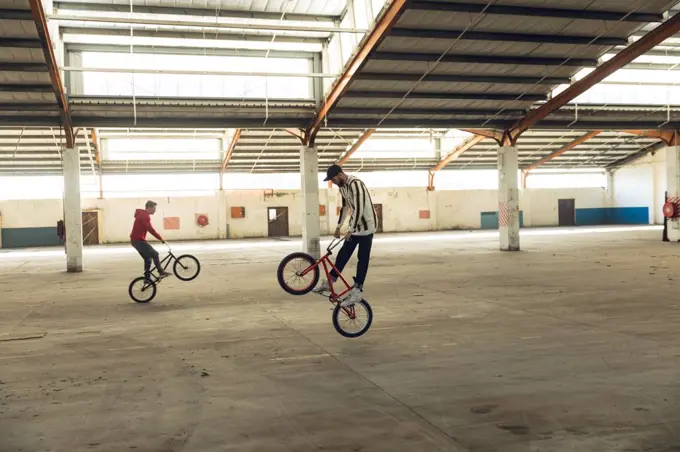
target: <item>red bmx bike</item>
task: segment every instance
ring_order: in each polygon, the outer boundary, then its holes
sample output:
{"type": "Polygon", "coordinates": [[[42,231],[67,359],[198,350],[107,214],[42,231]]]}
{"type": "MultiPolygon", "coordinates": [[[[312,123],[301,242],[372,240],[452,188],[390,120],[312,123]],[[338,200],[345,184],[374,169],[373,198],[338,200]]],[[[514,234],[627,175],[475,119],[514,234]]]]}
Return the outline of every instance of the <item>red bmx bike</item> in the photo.
{"type": "Polygon", "coordinates": [[[333,250],[344,240],[340,239],[331,242],[327,249],[327,253],[318,260],[307,254],[299,252],[290,254],[283,259],[278,267],[277,274],[279,283],[286,292],[293,295],[304,295],[313,290],[319,281],[320,273],[319,268],[322,264],[330,287],[330,293],[320,293],[323,297],[328,297],[329,301],[335,306],[333,312],[333,325],[337,332],[345,337],[354,338],[361,336],[371,327],[373,316],[372,309],[367,301],[362,299],[351,306],[343,307],[341,303],[352,288],[329,259],[333,250]],[[337,291],[330,276],[331,270],[335,270],[339,277],[335,284],[340,287],[339,280],[345,285],[341,292],[337,291]]]}

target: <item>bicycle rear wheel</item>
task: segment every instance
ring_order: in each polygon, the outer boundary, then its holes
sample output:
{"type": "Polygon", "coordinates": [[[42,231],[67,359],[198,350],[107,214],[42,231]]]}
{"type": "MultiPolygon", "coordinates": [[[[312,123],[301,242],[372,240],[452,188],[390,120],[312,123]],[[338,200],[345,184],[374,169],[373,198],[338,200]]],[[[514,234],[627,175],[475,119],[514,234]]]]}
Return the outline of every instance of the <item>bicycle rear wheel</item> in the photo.
{"type": "Polygon", "coordinates": [[[177,257],[173,265],[173,272],[177,278],[183,281],[190,281],[194,279],[199,275],[201,267],[197,258],[187,254],[177,257]]]}
{"type": "Polygon", "coordinates": [[[303,295],[308,293],[317,285],[319,278],[319,269],[317,265],[303,276],[300,274],[310,267],[316,264],[315,258],[305,253],[294,253],[285,257],[281,262],[277,270],[277,274],[278,282],[285,291],[293,295],[303,295]]]}
{"type": "Polygon", "coordinates": [[[371,307],[366,300],[362,300],[347,308],[343,308],[337,303],[333,312],[333,325],[337,332],[343,336],[349,338],[355,338],[361,336],[367,332],[372,323],[373,315],[371,307]]]}
{"type": "Polygon", "coordinates": [[[149,303],[155,296],[157,291],[156,284],[151,280],[143,276],[141,276],[132,281],[129,286],[129,295],[136,303],[149,303]]]}

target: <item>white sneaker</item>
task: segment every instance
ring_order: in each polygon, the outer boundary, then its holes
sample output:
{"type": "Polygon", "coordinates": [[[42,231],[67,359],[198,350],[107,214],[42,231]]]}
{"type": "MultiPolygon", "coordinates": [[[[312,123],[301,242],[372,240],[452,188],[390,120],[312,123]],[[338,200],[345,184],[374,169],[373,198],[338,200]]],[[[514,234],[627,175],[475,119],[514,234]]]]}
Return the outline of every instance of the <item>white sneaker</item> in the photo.
{"type": "Polygon", "coordinates": [[[331,292],[331,288],[329,283],[326,279],[323,282],[314,289],[312,291],[316,293],[331,292]]]}
{"type": "Polygon", "coordinates": [[[359,288],[355,287],[348,293],[348,294],[346,298],[341,304],[342,307],[349,307],[362,300],[363,297],[362,292],[359,288]]]}

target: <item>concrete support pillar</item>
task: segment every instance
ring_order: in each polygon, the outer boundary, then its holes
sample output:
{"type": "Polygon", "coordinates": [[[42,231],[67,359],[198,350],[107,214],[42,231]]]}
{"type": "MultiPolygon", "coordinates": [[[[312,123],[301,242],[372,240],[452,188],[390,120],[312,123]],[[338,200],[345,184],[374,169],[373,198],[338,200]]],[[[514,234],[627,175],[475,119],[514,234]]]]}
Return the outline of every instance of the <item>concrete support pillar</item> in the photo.
{"type": "Polygon", "coordinates": [[[499,199],[498,214],[500,238],[500,249],[504,251],[517,251],[520,249],[519,220],[519,199],[518,176],[518,156],[517,147],[501,147],[498,149],[499,199]]]}
{"type": "Polygon", "coordinates": [[[64,196],[64,220],[66,231],[67,272],[81,272],[83,265],[83,247],[82,224],[81,192],[80,181],[80,157],[78,148],[65,148],[63,152],[64,196]]]}
{"type": "Polygon", "coordinates": [[[615,193],[614,176],[615,172],[611,170],[606,171],[607,183],[607,187],[606,191],[607,197],[607,207],[611,208],[616,207],[615,197],[615,193]]]}
{"type": "MultiPolygon", "coordinates": [[[[670,146],[666,148],[667,193],[668,199],[680,197],[680,146],[670,146]]],[[[676,241],[680,240],[680,222],[675,219],[669,219],[667,229],[668,239],[671,241],[676,241]]]]}
{"type": "Polygon", "coordinates": [[[316,258],[320,257],[320,232],[319,203],[318,157],[317,149],[303,146],[300,153],[301,163],[301,189],[303,198],[302,221],[302,230],[303,252],[307,253],[316,258]]]}

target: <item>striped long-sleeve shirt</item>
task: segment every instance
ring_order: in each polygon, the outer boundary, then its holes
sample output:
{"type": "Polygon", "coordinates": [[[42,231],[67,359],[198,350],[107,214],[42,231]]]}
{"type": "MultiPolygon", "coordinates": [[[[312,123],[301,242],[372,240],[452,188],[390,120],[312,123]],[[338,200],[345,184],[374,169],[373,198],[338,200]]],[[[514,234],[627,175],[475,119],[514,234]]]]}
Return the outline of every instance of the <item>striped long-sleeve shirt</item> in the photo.
{"type": "Polygon", "coordinates": [[[339,228],[345,221],[350,210],[352,212],[348,231],[353,235],[363,236],[372,234],[376,232],[377,224],[377,218],[369,191],[363,182],[359,179],[353,176],[349,176],[346,184],[339,189],[342,196],[342,207],[338,224],[339,228]]]}

